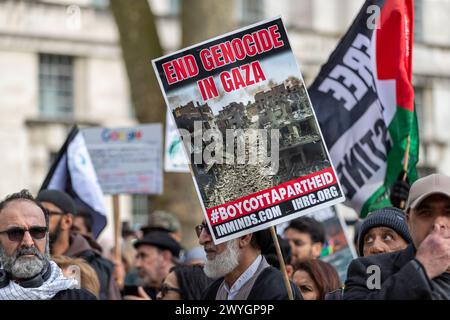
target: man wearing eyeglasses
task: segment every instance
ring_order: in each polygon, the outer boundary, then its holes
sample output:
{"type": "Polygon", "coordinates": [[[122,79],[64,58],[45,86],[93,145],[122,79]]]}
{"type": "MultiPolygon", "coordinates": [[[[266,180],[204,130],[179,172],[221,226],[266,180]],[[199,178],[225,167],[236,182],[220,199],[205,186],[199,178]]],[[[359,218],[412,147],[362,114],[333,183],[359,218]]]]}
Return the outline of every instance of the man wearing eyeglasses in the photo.
{"type": "Polygon", "coordinates": [[[49,212],[49,226],[50,250],[52,255],[62,255],[74,258],[82,258],[96,271],[100,284],[100,300],[121,300],[120,292],[113,276],[114,264],[102,256],[101,247],[92,239],[87,236],[84,236],[72,230],[73,224],[73,218],[76,213],[76,206],[72,198],[66,193],[59,190],[47,189],[39,192],[36,199],[49,212]]]}
{"type": "MultiPolygon", "coordinates": [[[[215,245],[212,238],[210,231],[204,220],[200,225],[196,226],[196,233],[199,238],[199,242],[204,248],[207,258],[204,268],[205,274],[212,279],[216,279],[206,290],[204,297],[205,300],[287,300],[288,296],[287,291],[284,285],[282,274],[279,270],[269,265],[261,252],[269,246],[271,240],[269,230],[264,230],[253,233],[219,244],[215,245]]],[[[291,282],[294,299],[301,301],[302,297],[297,287],[291,282]]]]}
{"type": "Polygon", "coordinates": [[[10,195],[0,203],[0,263],[2,267],[0,271],[0,300],[95,300],[95,296],[84,289],[77,289],[79,283],[74,279],[65,278],[59,267],[49,258],[48,217],[44,209],[39,205],[28,191],[22,190],[21,192],[10,195]]]}

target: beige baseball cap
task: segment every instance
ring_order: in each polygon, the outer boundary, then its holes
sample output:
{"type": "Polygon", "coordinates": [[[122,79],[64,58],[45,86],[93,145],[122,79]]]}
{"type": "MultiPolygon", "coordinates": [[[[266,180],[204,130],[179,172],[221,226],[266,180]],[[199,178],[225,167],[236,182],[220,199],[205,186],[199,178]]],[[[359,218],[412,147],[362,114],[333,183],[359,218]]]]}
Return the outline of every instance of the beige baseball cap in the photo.
{"type": "Polygon", "coordinates": [[[431,195],[436,194],[442,194],[450,198],[450,177],[442,174],[432,174],[417,180],[413,183],[410,189],[406,207],[407,209],[411,208],[415,208],[425,199],[431,195]]]}
{"type": "Polygon", "coordinates": [[[163,210],[159,210],[150,214],[148,220],[148,225],[141,228],[145,235],[152,230],[164,230],[168,232],[177,232],[181,231],[181,225],[179,219],[172,213],[163,210]]]}

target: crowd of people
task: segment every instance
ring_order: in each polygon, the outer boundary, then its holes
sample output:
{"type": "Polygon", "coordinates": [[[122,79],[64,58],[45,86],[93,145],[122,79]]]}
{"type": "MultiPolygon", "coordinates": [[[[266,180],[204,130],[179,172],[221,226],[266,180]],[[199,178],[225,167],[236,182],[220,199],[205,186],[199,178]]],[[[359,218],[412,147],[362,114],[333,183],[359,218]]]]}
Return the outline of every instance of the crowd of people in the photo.
{"type": "MultiPolygon", "coordinates": [[[[92,220],[85,208],[77,206],[71,196],[60,190],[43,190],[34,198],[26,189],[6,197],[0,204],[0,300],[177,300],[287,300],[289,296],[269,229],[252,233],[215,245],[205,219],[195,227],[199,246],[187,251],[182,245],[181,225],[174,215],[163,211],[151,213],[148,225],[138,233],[123,227],[121,248],[122,256],[120,260],[111,252],[105,252],[92,235],[92,220]]],[[[391,200],[395,207],[381,208],[370,213],[359,225],[356,231],[355,246],[359,255],[349,266],[345,283],[341,283],[336,268],[319,258],[327,238],[323,226],[313,218],[303,217],[291,220],[279,238],[293,299],[298,300],[423,299],[450,300],[450,177],[442,174],[433,174],[417,180],[411,186],[397,185],[392,194],[401,196],[391,200]],[[399,209],[402,200],[406,201],[406,209],[399,209]]]]}

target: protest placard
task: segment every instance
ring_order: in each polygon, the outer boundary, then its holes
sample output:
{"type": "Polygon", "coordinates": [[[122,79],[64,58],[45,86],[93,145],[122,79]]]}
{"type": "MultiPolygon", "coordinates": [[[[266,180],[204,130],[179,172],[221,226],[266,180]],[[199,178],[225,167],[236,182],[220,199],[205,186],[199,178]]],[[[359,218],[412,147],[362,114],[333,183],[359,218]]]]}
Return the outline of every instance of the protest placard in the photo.
{"type": "Polygon", "coordinates": [[[325,145],[299,69],[289,43],[281,18],[275,18],[235,31],[152,61],[167,104],[178,128],[191,163],[194,181],[215,243],[219,243],[284,222],[316,210],[330,206],[345,200],[325,145]]]}
{"type": "Polygon", "coordinates": [[[343,284],[346,279],[348,267],[352,260],[356,258],[357,256],[354,246],[348,234],[344,220],[340,214],[332,207],[308,214],[308,215],[321,223],[324,228],[326,236],[326,242],[323,247],[320,258],[321,259],[333,265],[338,273],[343,284]]]}
{"type": "MultiPolygon", "coordinates": [[[[320,255],[320,259],[333,265],[338,273],[339,276],[342,283],[344,283],[346,279],[348,267],[353,259],[357,258],[357,254],[348,232],[347,226],[341,214],[333,206],[313,212],[308,213],[306,216],[313,218],[323,226],[325,236],[325,240],[320,255]]],[[[280,236],[283,236],[284,232],[289,225],[290,221],[277,226],[277,231],[280,236]]]]}
{"type": "Polygon", "coordinates": [[[147,124],[133,127],[123,128],[86,128],[81,130],[100,185],[104,194],[161,194],[163,188],[162,165],[162,124],[147,124]]]}
{"type": "Polygon", "coordinates": [[[167,111],[166,118],[165,142],[164,161],[164,172],[175,172],[188,173],[190,172],[188,164],[189,164],[189,160],[186,155],[176,126],[171,115],[167,111]]]}

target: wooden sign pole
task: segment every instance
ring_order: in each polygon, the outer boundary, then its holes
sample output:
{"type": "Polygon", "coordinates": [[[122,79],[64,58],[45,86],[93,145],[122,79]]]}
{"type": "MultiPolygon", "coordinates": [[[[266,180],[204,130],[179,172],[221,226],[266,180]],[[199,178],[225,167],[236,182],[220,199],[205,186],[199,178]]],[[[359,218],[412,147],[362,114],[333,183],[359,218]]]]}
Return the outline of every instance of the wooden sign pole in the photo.
{"type": "Polygon", "coordinates": [[[289,300],[293,300],[293,294],[289,279],[287,273],[286,268],[281,250],[278,239],[276,231],[274,226],[271,226],[270,229],[271,234],[274,242],[277,254],[278,259],[280,264],[280,269],[282,273],[285,286],[288,294],[289,300]]]}
{"type": "Polygon", "coordinates": [[[119,195],[117,194],[112,196],[113,204],[114,226],[114,249],[115,247],[114,255],[118,263],[119,262],[121,261],[121,237],[122,229],[121,231],[122,224],[121,226],[120,210],[120,206],[119,195]]]}
{"type": "MultiPolygon", "coordinates": [[[[402,181],[406,181],[407,175],[409,158],[410,142],[410,137],[408,134],[406,145],[404,158],[404,162],[403,166],[404,174],[402,178],[402,181]]],[[[404,209],[405,207],[405,201],[403,200],[401,200],[400,205],[400,209],[404,209]]]]}

